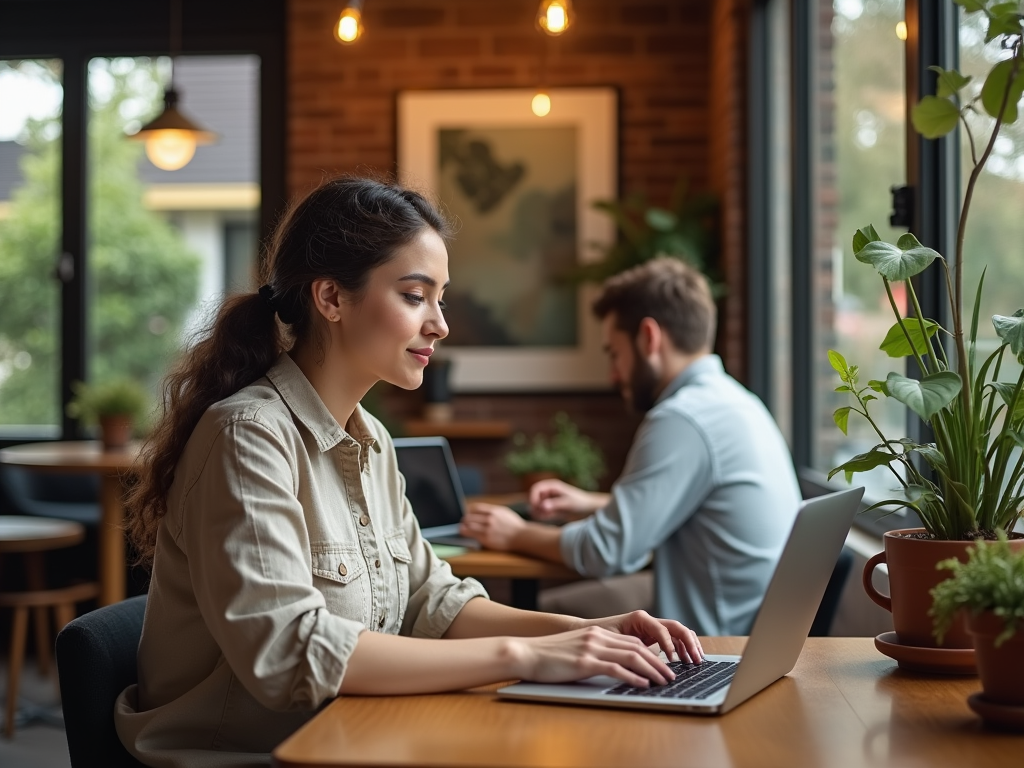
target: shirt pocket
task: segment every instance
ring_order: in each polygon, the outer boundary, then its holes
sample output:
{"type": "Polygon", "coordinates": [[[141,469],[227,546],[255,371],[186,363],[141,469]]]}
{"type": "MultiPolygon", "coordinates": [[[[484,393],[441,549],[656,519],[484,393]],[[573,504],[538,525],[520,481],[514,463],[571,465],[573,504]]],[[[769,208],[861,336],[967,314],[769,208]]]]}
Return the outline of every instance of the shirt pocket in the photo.
{"type": "Polygon", "coordinates": [[[370,592],[365,561],[358,547],[350,544],[327,542],[312,545],[312,573],[314,577],[314,584],[324,596],[327,608],[333,614],[364,623],[368,623],[370,616],[370,592]]]}
{"type": "Polygon", "coordinates": [[[385,534],[385,540],[387,549],[392,558],[396,574],[398,589],[398,608],[399,612],[395,626],[401,627],[409,600],[409,584],[410,580],[409,571],[412,558],[403,529],[398,529],[385,534]]]}

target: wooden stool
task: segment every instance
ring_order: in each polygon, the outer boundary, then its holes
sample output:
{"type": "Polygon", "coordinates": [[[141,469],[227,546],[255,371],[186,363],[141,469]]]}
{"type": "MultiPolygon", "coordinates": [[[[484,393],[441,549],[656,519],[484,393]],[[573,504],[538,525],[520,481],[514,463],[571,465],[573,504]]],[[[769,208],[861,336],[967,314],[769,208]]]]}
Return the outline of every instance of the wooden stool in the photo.
{"type": "Polygon", "coordinates": [[[11,639],[5,726],[5,735],[9,738],[13,735],[16,704],[27,633],[29,608],[33,608],[39,668],[45,675],[49,671],[51,656],[46,608],[53,607],[58,631],[74,618],[74,604],[98,596],[98,585],[93,582],[80,584],[62,589],[45,590],[45,577],[43,555],[45,551],[71,546],[82,541],[85,533],[83,526],[74,522],[24,516],[0,516],[0,554],[20,553],[25,556],[28,592],[0,592],[0,607],[14,608],[11,639]]]}

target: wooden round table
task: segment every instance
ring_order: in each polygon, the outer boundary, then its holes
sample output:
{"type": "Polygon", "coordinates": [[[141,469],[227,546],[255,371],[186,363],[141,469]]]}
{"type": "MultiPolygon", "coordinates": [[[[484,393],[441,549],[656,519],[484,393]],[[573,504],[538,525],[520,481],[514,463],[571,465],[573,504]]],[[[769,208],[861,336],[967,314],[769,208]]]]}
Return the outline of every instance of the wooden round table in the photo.
{"type": "Polygon", "coordinates": [[[62,441],[35,443],[0,449],[0,463],[26,468],[34,471],[58,473],[93,473],[101,476],[100,504],[101,518],[98,532],[99,562],[100,605],[113,604],[124,599],[126,590],[125,577],[125,543],[122,525],[124,514],[122,498],[123,491],[122,478],[131,472],[141,445],[135,442],[122,450],[105,450],[98,441],[62,441]]]}

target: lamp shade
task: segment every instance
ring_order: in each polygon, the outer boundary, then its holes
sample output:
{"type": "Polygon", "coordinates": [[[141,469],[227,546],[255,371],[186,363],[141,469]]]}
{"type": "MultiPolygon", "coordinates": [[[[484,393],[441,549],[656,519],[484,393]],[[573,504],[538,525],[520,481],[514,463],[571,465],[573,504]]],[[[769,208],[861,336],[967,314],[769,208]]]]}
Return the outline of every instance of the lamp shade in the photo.
{"type": "Polygon", "coordinates": [[[165,108],[159,115],[127,138],[132,140],[145,142],[147,156],[155,166],[164,170],[178,170],[192,159],[197,145],[206,145],[214,142],[218,136],[213,132],[203,129],[177,109],[178,93],[172,88],[168,88],[164,95],[165,108]]]}

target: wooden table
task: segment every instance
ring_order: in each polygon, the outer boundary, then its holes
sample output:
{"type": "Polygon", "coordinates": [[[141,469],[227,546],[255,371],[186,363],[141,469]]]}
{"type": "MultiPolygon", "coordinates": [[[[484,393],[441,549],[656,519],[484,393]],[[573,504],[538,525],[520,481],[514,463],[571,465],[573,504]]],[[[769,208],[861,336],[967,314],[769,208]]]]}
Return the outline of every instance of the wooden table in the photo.
{"type": "Polygon", "coordinates": [[[488,550],[469,550],[464,553],[445,558],[455,575],[461,577],[488,578],[506,578],[511,580],[511,601],[513,606],[528,610],[537,610],[538,579],[554,579],[565,580],[582,578],[577,572],[563,565],[537,559],[513,553],[488,550]]]}
{"type": "MultiPolygon", "coordinates": [[[[967,695],[981,689],[977,678],[933,677],[907,674],[874,649],[871,638],[809,638],[794,671],[725,716],[711,717],[497,700],[494,686],[461,693],[402,697],[346,697],[335,700],[273,752],[274,764],[283,768],[338,766],[453,766],[457,768],[565,768],[639,766],[766,768],[865,768],[1018,767],[1024,763],[1024,737],[987,730],[966,704],[967,695]]],[[[706,638],[701,640],[706,652],[735,653],[741,650],[746,638],[706,638]]]]}
{"type": "Polygon", "coordinates": [[[139,444],[133,444],[124,450],[114,451],[104,450],[98,441],[66,441],[37,443],[10,447],[0,450],[0,463],[23,467],[37,471],[59,473],[94,473],[101,476],[100,502],[101,518],[98,532],[100,605],[112,604],[125,599],[125,538],[123,528],[122,477],[129,472],[138,454],[139,444]]]}

